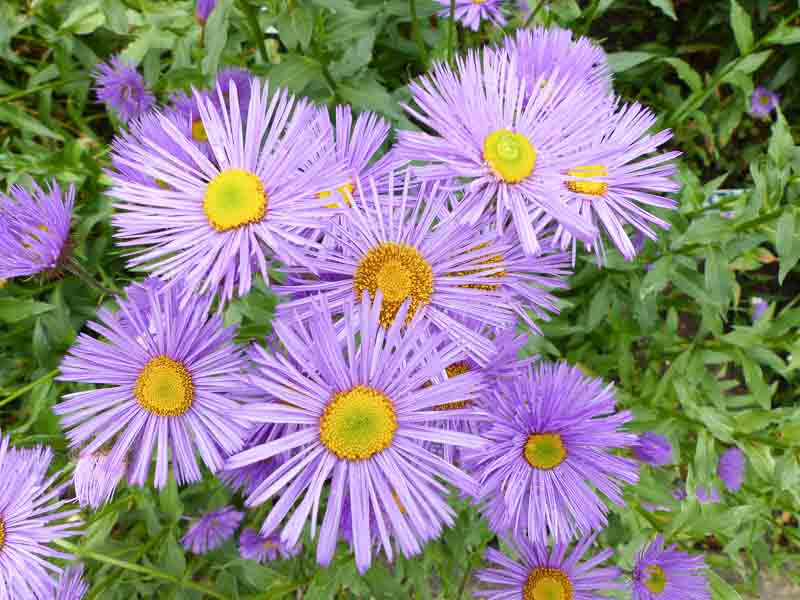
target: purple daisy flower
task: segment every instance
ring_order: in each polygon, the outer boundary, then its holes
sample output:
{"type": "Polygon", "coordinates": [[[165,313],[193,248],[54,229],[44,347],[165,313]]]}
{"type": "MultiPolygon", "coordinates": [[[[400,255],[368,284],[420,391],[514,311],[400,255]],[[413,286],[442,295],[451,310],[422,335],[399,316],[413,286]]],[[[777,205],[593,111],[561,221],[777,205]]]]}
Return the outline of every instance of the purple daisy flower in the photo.
{"type": "Polygon", "coordinates": [[[563,76],[576,84],[587,87],[598,86],[608,93],[611,91],[611,76],[605,53],[602,48],[584,36],[574,40],[571,30],[556,27],[537,27],[532,30],[528,29],[518,29],[515,34],[504,39],[504,49],[510,56],[515,57],[519,77],[525,80],[529,95],[534,95],[537,82],[541,81],[546,82],[555,77],[563,76]]]}
{"type": "Polygon", "coordinates": [[[715,504],[720,502],[721,498],[718,491],[714,485],[707,486],[696,486],[696,497],[700,504],[715,504]]]}
{"type": "Polygon", "coordinates": [[[458,57],[455,72],[445,63],[435,65],[432,75],[424,76],[409,85],[416,107],[404,106],[410,115],[435,134],[399,130],[395,156],[401,162],[425,161],[426,165],[414,167],[414,174],[425,180],[451,180],[459,182],[464,194],[458,207],[462,220],[475,224],[491,209],[496,230],[503,231],[510,216],[526,254],[538,254],[541,250],[534,219],[541,210],[586,243],[593,242],[598,233],[595,226],[560,197],[566,171],[580,162],[583,148],[609,109],[606,93],[598,85],[588,88],[565,76],[537,80],[533,94],[528,97],[527,83],[517,75],[517,59],[499,51],[471,52],[465,57],[458,57]]]}
{"type": "Polygon", "coordinates": [[[642,462],[655,466],[663,466],[672,463],[673,448],[669,440],[665,436],[652,432],[646,432],[638,436],[637,441],[633,447],[633,454],[636,459],[642,462]]]}
{"type": "Polygon", "coordinates": [[[601,495],[618,505],[624,504],[620,484],[638,481],[638,465],[633,461],[611,454],[608,450],[633,446],[636,435],[624,432],[619,428],[632,419],[630,411],[616,412],[612,384],[605,386],[601,379],[585,377],[579,369],[564,363],[539,363],[513,380],[498,383],[484,395],[492,426],[482,433],[487,443],[470,457],[471,472],[480,479],[481,487],[478,498],[485,501],[485,512],[493,529],[500,532],[510,527],[516,536],[526,533],[532,540],[544,543],[550,533],[556,541],[565,542],[577,535],[585,535],[606,526],[608,509],[601,495]]]}
{"type": "Polygon", "coordinates": [[[83,565],[74,565],[64,570],[57,585],[57,590],[55,600],[82,600],[88,590],[88,586],[83,579],[83,565]]]}
{"type": "MultiPolygon", "coordinates": [[[[183,92],[177,92],[170,97],[169,106],[162,112],[176,127],[183,137],[190,140],[196,148],[200,150],[206,158],[213,161],[213,157],[208,139],[208,135],[200,115],[199,104],[203,102],[213,103],[216,107],[220,104],[218,98],[208,90],[195,90],[190,94],[183,92]]],[[[195,164],[191,156],[181,149],[181,145],[176,141],[174,133],[165,131],[158,115],[154,115],[155,126],[152,131],[139,131],[135,137],[128,143],[150,146],[154,144],[160,148],[169,148],[176,147],[179,151],[180,162],[187,164],[191,164],[197,171],[201,170],[199,164],[195,164]]],[[[241,118],[244,124],[245,118],[243,110],[241,118]]]]}
{"type": "Polygon", "coordinates": [[[196,20],[202,25],[206,23],[211,13],[216,6],[216,0],[196,0],[195,15],[196,20]]]}
{"type": "Polygon", "coordinates": [[[502,330],[514,327],[519,314],[533,324],[525,309],[531,309],[540,316],[555,308],[555,300],[543,287],[562,287],[568,258],[546,257],[532,260],[521,253],[511,237],[499,238],[490,229],[461,224],[455,219],[440,219],[447,197],[437,185],[422,184],[413,196],[409,194],[410,179],[407,175],[404,189],[398,198],[392,185],[386,197],[374,192],[368,200],[363,193],[356,195],[341,221],[331,223],[327,234],[338,243],[305,250],[313,265],[317,278],[311,278],[305,268],[287,267],[288,282],[277,289],[296,298],[277,307],[278,314],[291,314],[310,319],[315,293],[324,293],[331,308],[338,314],[346,303],[368,290],[373,298],[379,288],[384,297],[381,324],[390,326],[403,302],[410,298],[409,319],[418,312],[431,324],[457,341],[481,364],[486,364],[497,350],[491,340],[487,339],[483,326],[502,330]],[[466,324],[473,324],[482,329],[470,328],[466,324]]]}
{"type": "Polygon", "coordinates": [[[723,482],[727,490],[733,492],[737,492],[741,488],[744,478],[746,462],[744,454],[738,447],[733,447],[726,450],[720,457],[717,470],[718,475],[723,482]]]}
{"type": "Polygon", "coordinates": [[[603,600],[607,591],[621,589],[625,586],[618,581],[621,571],[614,567],[599,567],[613,555],[612,549],[605,549],[582,563],[581,560],[595,541],[596,533],[580,541],[569,555],[569,544],[556,544],[549,553],[547,547],[520,537],[510,544],[519,556],[519,560],[511,559],[496,549],[488,548],[485,559],[494,565],[490,568],[482,569],[476,573],[476,580],[493,588],[475,590],[475,596],[492,600],[603,600]]]}
{"type": "Polygon", "coordinates": [[[22,276],[29,276],[58,267],[66,257],[76,187],[70,185],[65,194],[53,179],[44,190],[35,183],[32,192],[18,185],[12,185],[8,195],[0,193],[0,278],[5,279],[22,276]]]}
{"type": "Polygon", "coordinates": [[[231,538],[243,519],[244,514],[230,506],[226,506],[221,509],[206,513],[191,525],[181,540],[181,544],[188,550],[195,554],[205,554],[219,547],[227,540],[231,538]]]}
{"type": "MultiPolygon", "coordinates": [[[[482,21],[488,21],[494,25],[500,27],[505,26],[506,20],[502,12],[502,0],[456,0],[455,7],[454,18],[464,26],[474,31],[478,31],[482,21]]],[[[439,17],[449,18],[450,14],[450,0],[436,0],[445,8],[438,13],[439,17]]]]}
{"type": "Polygon", "coordinates": [[[376,530],[387,559],[392,559],[392,539],[406,557],[420,552],[424,542],[439,535],[443,525],[452,525],[454,513],[447,501],[444,480],[475,493],[475,481],[425,448],[425,441],[477,448],[482,442],[477,436],[441,430],[427,423],[437,415],[433,408],[455,397],[474,401],[478,382],[477,374],[467,373],[424,387],[445,366],[441,357],[456,352],[455,344],[441,352],[442,336],[431,335],[426,324],[418,315],[404,326],[410,301],[406,301],[388,330],[381,327],[381,292],[371,306],[365,289],[361,306],[356,309],[351,298],[344,306],[341,333],[337,331],[324,295],[313,306],[311,320],[275,319],[275,331],[291,360],[269,353],[257,345],[250,350],[253,367],[250,386],[263,391],[268,401],[242,408],[243,414],[259,423],[297,423],[299,431],[232,456],[226,467],[238,468],[290,450],[293,456],[260,484],[247,500],[247,506],[259,506],[279,494],[259,532],[268,537],[287,519],[280,538],[291,547],[297,544],[306,521],[311,520],[311,538],[317,537],[317,514],[324,483],[330,479],[330,492],[318,537],[317,561],[324,566],[330,564],[339,537],[343,506],[349,505],[354,522],[353,543],[357,568],[363,573],[371,564],[373,534],[376,530]],[[291,518],[286,516],[299,500],[291,518]]]}
{"type": "Polygon", "coordinates": [[[752,319],[753,323],[759,320],[766,312],[769,307],[769,303],[763,299],[759,297],[752,298],[752,319]]]}
{"type": "Polygon", "coordinates": [[[73,447],[85,446],[81,452],[91,455],[115,440],[106,460],[111,464],[129,462],[128,479],[132,485],[145,485],[155,450],[155,487],[166,485],[170,463],[179,484],[201,480],[195,450],[213,473],[222,467],[225,457],[242,447],[248,424],[236,416],[240,401],[247,396],[247,388],[241,380],[247,362],[233,342],[234,328],[223,328],[221,316],[208,316],[208,301],[187,294],[179,287],[147,288],[147,304],[142,306],[140,301],[118,298],[119,313],[103,308],[98,311],[98,321],[88,325],[102,340],[82,333],[62,362],[59,380],[100,384],[98,389],[67,394],[54,408],[73,447]],[[190,299],[181,305],[180,297],[190,299]]]}
{"type": "Polygon", "coordinates": [[[52,450],[38,447],[32,451],[12,449],[9,445],[9,438],[4,435],[0,438],[0,526],[0,597],[36,600],[52,600],[57,590],[56,575],[60,575],[63,569],[51,563],[52,559],[70,560],[73,556],[54,550],[51,546],[52,542],[81,534],[82,523],[77,515],[78,509],[62,510],[70,501],[62,498],[70,482],[56,483],[61,473],[46,477],[53,455],[52,450]]]}
{"type": "Polygon", "coordinates": [[[334,212],[316,194],[344,181],[343,166],[326,160],[305,166],[305,156],[332,147],[332,139],[317,136],[318,111],[305,101],[298,102],[283,89],[270,96],[268,88],[254,79],[246,125],[243,123],[236,86],[231,83],[229,100],[219,111],[212,100],[197,98],[197,105],[212,154],[211,161],[166,116],[160,115],[163,128],[193,161],[188,163],[147,137],[115,150],[117,161],[165,184],[165,189],[142,185],[120,173],[112,174],[113,186],[110,193],[116,200],[117,243],[124,247],[146,247],[132,251],[130,267],[143,266],[165,279],[184,279],[190,289],[217,292],[223,302],[248,292],[256,272],[268,283],[268,263],[278,254],[286,263],[305,263],[305,254],[294,249],[292,242],[307,246],[311,243],[295,233],[299,229],[322,228],[334,212]]]}
{"type": "MultiPolygon", "coordinates": [[[[561,187],[561,196],[565,203],[577,211],[590,223],[600,225],[623,256],[632,261],[637,251],[624,227],[629,224],[637,232],[652,240],[658,239],[650,224],[668,230],[669,223],[648,212],[644,207],[649,206],[673,209],[678,205],[674,200],[659,195],[678,191],[681,187],[672,177],[678,172],[674,161],[681,153],[677,151],[653,154],[660,146],[672,137],[671,130],[664,130],[654,135],[647,133],[656,120],[654,113],[638,104],[623,105],[608,118],[607,130],[585,142],[584,151],[579,163],[573,163],[564,170],[565,179],[561,187]]],[[[560,225],[555,236],[563,249],[575,244],[572,233],[560,225]]],[[[602,261],[604,254],[602,238],[598,237],[597,241],[587,243],[587,248],[593,248],[602,261]]],[[[554,219],[541,208],[538,212],[548,221],[554,219]]]]}
{"type": "Polygon", "coordinates": [[[768,117],[773,110],[779,105],[780,97],[778,94],[764,87],[757,87],[753,92],[751,100],[751,106],[750,110],[751,114],[762,119],[768,117]]]}
{"type": "Polygon", "coordinates": [[[73,476],[73,481],[77,499],[82,507],[90,507],[95,510],[108,502],[112,497],[120,481],[125,474],[126,466],[124,462],[116,463],[111,462],[107,453],[100,451],[91,454],[83,453],[78,458],[73,476]]]}
{"type": "Polygon", "coordinates": [[[141,74],[132,66],[125,63],[119,55],[115,55],[108,63],[99,64],[94,74],[97,100],[106,104],[107,108],[114,110],[123,122],[127,122],[144,114],[152,108],[155,103],[155,97],[147,87],[141,74]]]}
{"type": "Polygon", "coordinates": [[[693,557],[676,549],[675,544],[666,549],[662,536],[658,535],[652,543],[643,549],[637,557],[633,573],[633,600],[711,600],[711,595],[705,573],[707,569],[702,556],[693,557]]]}
{"type": "Polygon", "coordinates": [[[286,559],[291,558],[299,554],[302,548],[299,544],[290,548],[286,543],[282,542],[278,536],[270,536],[268,537],[260,536],[256,530],[247,528],[240,534],[240,553],[243,558],[260,562],[261,563],[271,562],[279,559],[286,559]]]}
{"type": "Polygon", "coordinates": [[[214,89],[220,89],[225,102],[229,101],[230,89],[232,83],[237,89],[238,98],[243,121],[246,121],[249,104],[254,81],[259,81],[255,76],[246,69],[235,67],[228,67],[218,72],[215,82],[214,89]]]}

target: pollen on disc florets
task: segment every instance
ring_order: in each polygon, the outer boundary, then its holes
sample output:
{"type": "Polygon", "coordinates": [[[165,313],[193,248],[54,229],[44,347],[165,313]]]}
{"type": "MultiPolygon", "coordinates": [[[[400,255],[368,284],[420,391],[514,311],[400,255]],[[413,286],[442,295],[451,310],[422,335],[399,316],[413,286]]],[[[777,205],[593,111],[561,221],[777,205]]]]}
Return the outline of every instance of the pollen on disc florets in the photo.
{"type": "Polygon", "coordinates": [[[6,541],[7,534],[6,529],[6,524],[4,518],[0,517],[0,551],[4,548],[6,541]]]}
{"type": "Polygon", "coordinates": [[[549,470],[554,468],[561,464],[567,457],[567,452],[560,434],[556,433],[537,433],[529,436],[523,451],[524,457],[531,467],[543,470],[549,470]]]}
{"type": "Polygon", "coordinates": [[[365,460],[389,447],[393,441],[397,426],[397,420],[393,405],[388,396],[373,388],[361,384],[347,391],[334,393],[320,419],[320,440],[333,454],[342,459],[352,461],[365,460]]]}
{"type": "Polygon", "coordinates": [[[191,124],[191,133],[192,139],[198,142],[207,142],[208,140],[207,132],[201,119],[194,119],[191,124]]]}
{"type": "Polygon", "coordinates": [[[265,217],[267,205],[267,196],[260,178],[253,173],[243,169],[230,169],[219,174],[208,183],[203,203],[204,210],[210,224],[215,230],[222,232],[259,222],[265,217]]]}
{"type": "Polygon", "coordinates": [[[566,182],[565,185],[570,191],[587,195],[602,196],[608,191],[608,183],[600,181],[587,181],[583,179],[591,178],[608,177],[608,170],[603,165],[587,165],[577,167],[566,172],[569,177],[582,178],[580,179],[566,182]]]}
{"type": "Polygon", "coordinates": [[[660,566],[655,565],[651,565],[646,568],[648,576],[644,583],[645,587],[654,594],[659,594],[663,592],[666,586],[666,575],[664,571],[660,566]]]}
{"type": "Polygon", "coordinates": [[[534,170],[537,156],[535,148],[524,135],[505,129],[501,129],[492,132],[485,138],[483,146],[483,157],[497,178],[507,183],[518,183],[528,177],[534,170]]]}
{"type": "Polygon", "coordinates": [[[561,570],[556,568],[548,568],[538,567],[533,569],[529,575],[523,588],[523,596],[524,600],[573,600],[573,588],[572,583],[568,575],[561,570]]]}
{"type": "Polygon", "coordinates": [[[381,325],[390,326],[406,298],[411,298],[407,319],[411,319],[417,310],[430,302],[433,292],[433,271],[431,266],[421,253],[413,246],[391,242],[386,242],[369,250],[359,263],[356,269],[353,283],[356,296],[360,298],[364,290],[368,290],[373,300],[379,288],[383,295],[380,319],[381,325]]]}
{"type": "MultiPolygon", "coordinates": [[[[485,268],[470,269],[453,273],[452,275],[459,276],[468,276],[482,273],[491,269],[493,265],[504,261],[504,257],[500,254],[496,254],[475,262],[475,265],[489,265],[485,268]]],[[[458,287],[465,288],[478,289],[486,291],[496,291],[500,286],[496,284],[478,283],[480,284],[462,284],[458,287]]],[[[501,278],[506,277],[507,273],[504,269],[488,275],[487,278],[501,278]]],[[[486,242],[477,246],[470,250],[478,250],[486,247],[490,244],[486,242]]]]}
{"type": "Polygon", "coordinates": [[[193,405],[195,389],[191,375],[187,368],[182,363],[164,355],[160,355],[152,359],[145,365],[137,379],[134,390],[134,395],[140,406],[155,415],[165,417],[172,417],[184,415],[193,405]]]}

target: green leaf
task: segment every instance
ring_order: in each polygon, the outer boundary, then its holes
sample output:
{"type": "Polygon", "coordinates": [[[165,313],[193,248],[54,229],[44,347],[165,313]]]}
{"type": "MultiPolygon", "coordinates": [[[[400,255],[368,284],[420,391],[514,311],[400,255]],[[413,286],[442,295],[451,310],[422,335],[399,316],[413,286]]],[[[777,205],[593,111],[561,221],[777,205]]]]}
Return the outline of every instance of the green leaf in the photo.
{"type": "Polygon", "coordinates": [[[80,35],[90,34],[100,27],[105,23],[105,16],[99,0],[93,0],[89,2],[81,2],[75,3],[75,7],[70,13],[61,26],[61,31],[70,31],[80,35]]]}
{"type": "Polygon", "coordinates": [[[301,93],[312,82],[324,83],[322,68],[319,62],[310,57],[293,54],[283,55],[280,63],[272,66],[269,72],[269,84],[275,88],[283,86],[296,93],[301,93]]]}
{"type": "Polygon", "coordinates": [[[162,511],[173,520],[176,521],[183,513],[183,506],[180,500],[177,484],[173,473],[170,471],[169,477],[166,486],[159,491],[159,504],[162,511]]]}
{"type": "Polygon", "coordinates": [[[714,571],[709,569],[707,572],[707,576],[711,587],[712,600],[742,600],[741,596],[736,591],[733,587],[717,575],[714,571]]]}
{"type": "Polygon", "coordinates": [[[795,146],[791,130],[782,112],[778,110],[778,115],[776,120],[772,126],[771,135],[768,147],[768,155],[775,163],[779,168],[783,168],[792,158],[795,146]]]}
{"type": "Polygon", "coordinates": [[[400,121],[406,118],[394,99],[380,82],[372,74],[368,74],[358,80],[344,83],[338,88],[338,92],[344,101],[350,103],[355,107],[364,110],[372,110],[378,112],[395,121],[400,121]]]}
{"type": "Polygon", "coordinates": [[[737,44],[742,55],[747,54],[752,48],[754,39],[751,20],[749,15],[736,0],[731,0],[730,13],[730,22],[737,44]]]}
{"type": "Polygon", "coordinates": [[[276,24],[280,38],[288,49],[296,49],[298,46],[305,51],[308,48],[311,38],[313,30],[314,11],[309,7],[305,6],[298,2],[291,10],[284,10],[278,17],[276,24]]]}
{"type": "Polygon", "coordinates": [[[207,74],[213,74],[217,71],[221,56],[227,42],[229,25],[230,11],[232,0],[219,0],[205,25],[205,35],[206,55],[202,62],[203,72],[207,74]]]}
{"type": "Polygon", "coordinates": [[[663,61],[675,68],[677,74],[689,87],[694,93],[703,89],[703,83],[699,74],[686,62],[678,58],[670,57],[672,58],[664,58],[663,61]]]}
{"type": "Polygon", "coordinates": [[[650,52],[634,51],[623,51],[621,52],[608,53],[608,63],[612,71],[616,73],[622,72],[632,68],[649,60],[656,56],[650,52]]]}
{"type": "Polygon", "coordinates": [[[183,548],[178,543],[174,536],[171,533],[166,539],[162,547],[160,565],[165,571],[178,577],[182,577],[186,568],[186,561],[183,548]]]}
{"type": "Polygon", "coordinates": [[[648,0],[650,4],[659,9],[665,14],[674,20],[677,20],[677,17],[674,8],[672,0],[648,0]]]}
{"type": "Polygon", "coordinates": [[[14,104],[2,104],[0,107],[0,121],[8,123],[20,129],[23,134],[34,135],[51,138],[61,141],[64,139],[62,135],[52,130],[14,104]]]}
{"type": "Polygon", "coordinates": [[[776,249],[780,258],[778,279],[780,284],[782,284],[786,276],[794,267],[800,259],[800,238],[798,238],[798,225],[796,217],[790,208],[787,208],[779,219],[776,228],[776,249]]]}
{"type": "Polygon", "coordinates": [[[54,305],[40,302],[29,299],[23,300],[12,298],[0,298],[0,321],[8,323],[15,323],[34,316],[45,313],[54,309],[54,305]]]}
{"type": "Polygon", "coordinates": [[[730,82],[738,73],[750,74],[758,70],[766,61],[772,53],[772,50],[767,50],[748,55],[741,58],[734,67],[721,81],[730,82]]]}
{"type": "Polygon", "coordinates": [[[783,23],[776,30],[769,34],[765,40],[767,44],[773,44],[788,45],[800,43],[800,27],[789,26],[783,23]]]}

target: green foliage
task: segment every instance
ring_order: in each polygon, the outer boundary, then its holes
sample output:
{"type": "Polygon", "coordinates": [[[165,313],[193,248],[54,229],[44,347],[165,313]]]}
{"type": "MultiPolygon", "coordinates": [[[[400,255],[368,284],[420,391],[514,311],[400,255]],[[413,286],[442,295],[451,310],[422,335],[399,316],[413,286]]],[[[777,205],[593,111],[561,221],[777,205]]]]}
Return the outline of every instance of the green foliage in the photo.
{"type": "MultiPolygon", "coordinates": [[[[561,294],[561,315],[542,326],[544,336],[532,339],[527,351],[580,364],[586,371],[615,382],[620,404],[635,412],[635,429],[664,432],[677,448],[675,464],[663,469],[644,468],[640,483],[627,491],[625,509],[616,509],[601,541],[615,547],[624,565],[656,530],[688,550],[707,553],[715,600],[733,600],[755,591],[759,573],[777,568],[798,579],[800,500],[800,305],[800,150],[795,143],[800,94],[793,83],[800,63],[800,11],[789,12],[791,3],[768,0],[718,0],[686,3],[667,0],[595,0],[585,3],[561,0],[538,12],[533,22],[559,24],[603,41],[622,98],[648,103],[660,116],[659,125],[675,131],[671,146],[682,151],[680,210],[662,215],[672,226],[629,264],[610,250],[607,267],[600,270],[588,254],[579,255],[569,290],[561,294]],[[719,454],[735,444],[748,456],[747,479],[739,493],[722,492],[721,503],[700,505],[694,495],[697,486],[721,485],[715,474],[719,454]],[[781,110],[770,120],[748,114],[752,91],[759,84],[781,93],[781,110]],[[754,322],[750,314],[756,297],[770,304],[764,316],[754,322]],[[689,498],[679,502],[669,492],[685,484],[689,498]]],[[[119,0],[0,2],[0,173],[5,185],[50,177],[79,186],[73,248],[80,261],[101,285],[118,290],[142,274],[129,272],[112,240],[110,201],[104,194],[108,146],[118,124],[93,100],[91,74],[97,62],[117,52],[137,64],[161,100],[174,91],[208,83],[222,65],[242,65],[319,103],[345,102],[383,114],[398,127],[413,127],[399,106],[408,96],[406,84],[447,55],[447,19],[435,16],[440,6],[432,0],[261,0],[221,0],[203,30],[193,17],[193,3],[119,0]],[[279,31],[280,43],[262,35],[271,25],[279,31]]],[[[125,487],[111,503],[88,517],[86,535],[65,547],[85,559],[92,587],[89,598],[108,600],[140,598],[265,600],[283,598],[468,598],[473,585],[469,578],[492,537],[474,509],[454,498],[458,522],[419,557],[378,563],[362,578],[343,544],[330,569],[317,568],[309,538],[299,558],[263,566],[240,558],[234,539],[207,556],[192,556],[178,544],[189,518],[237,498],[209,475],[203,483],[178,490],[173,480],[163,492],[125,487]]],[[[75,388],[52,381],[60,359],[86,321],[110,299],[75,278],[8,281],[0,291],[0,404],[3,430],[18,444],[49,443],[64,465],[71,457],[51,409],[59,395],[75,388]]],[[[262,285],[227,308],[226,322],[239,324],[239,341],[260,339],[270,331],[276,298],[262,285]]],[[[498,41],[503,32],[485,26],[479,33],[457,30],[458,50],[498,41]]],[[[256,527],[265,511],[255,509],[246,523],[256,527]]],[[[514,13],[507,29],[522,25],[526,16],[514,13]]]]}

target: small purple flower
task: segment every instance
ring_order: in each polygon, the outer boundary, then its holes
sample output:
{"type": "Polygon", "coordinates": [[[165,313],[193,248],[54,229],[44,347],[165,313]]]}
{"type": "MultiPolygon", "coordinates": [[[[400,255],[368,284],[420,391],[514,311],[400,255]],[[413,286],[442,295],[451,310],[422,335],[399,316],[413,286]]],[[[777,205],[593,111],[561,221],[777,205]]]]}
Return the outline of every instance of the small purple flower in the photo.
{"type": "Polygon", "coordinates": [[[65,250],[68,244],[75,191],[73,184],[64,193],[54,180],[44,189],[35,184],[32,192],[18,185],[11,186],[9,195],[0,194],[0,279],[32,275],[58,267],[65,258],[65,250]]]}
{"type": "MultiPolygon", "coordinates": [[[[487,20],[498,27],[502,27],[507,22],[502,12],[502,0],[456,0],[455,7],[454,18],[464,26],[469,28],[474,31],[478,31],[482,21],[487,20]]],[[[439,4],[446,7],[437,14],[441,17],[449,18],[450,14],[450,0],[438,0],[439,4]]]]}
{"type": "Polygon", "coordinates": [[[91,454],[84,453],[78,458],[73,476],[73,481],[77,499],[82,507],[90,507],[95,510],[109,501],[113,495],[119,482],[124,475],[126,466],[124,462],[112,463],[107,453],[101,451],[91,454]]]}
{"type": "Polygon", "coordinates": [[[202,25],[205,24],[216,5],[216,0],[196,0],[195,16],[197,21],[202,25]]]}
{"type": "Polygon", "coordinates": [[[714,485],[708,486],[696,486],[696,496],[700,504],[714,504],[719,503],[721,499],[718,490],[714,485]]]}
{"type": "Polygon", "coordinates": [[[754,323],[760,319],[766,312],[769,307],[769,303],[765,300],[759,297],[754,297],[752,300],[752,320],[754,323]]]}
{"type": "Polygon", "coordinates": [[[605,600],[607,591],[621,589],[625,586],[619,581],[621,573],[617,567],[598,567],[613,555],[612,549],[605,549],[584,562],[580,561],[596,541],[597,534],[593,534],[578,542],[570,554],[568,543],[557,543],[549,552],[547,546],[533,542],[522,536],[508,543],[520,557],[518,561],[491,547],[486,551],[486,559],[493,566],[477,571],[476,580],[493,587],[476,590],[475,596],[492,600],[605,600]]]}
{"type": "Polygon", "coordinates": [[[146,86],[143,77],[135,68],[124,63],[119,55],[115,55],[109,62],[98,65],[94,75],[96,86],[96,93],[98,100],[105,103],[107,107],[114,110],[123,122],[127,122],[146,113],[155,104],[155,97],[146,86]]]}
{"type": "Polygon", "coordinates": [[[670,442],[665,436],[652,432],[645,432],[639,436],[637,441],[633,448],[633,455],[638,460],[656,466],[661,466],[670,464],[672,460],[673,448],[670,442]]]}
{"type": "Polygon", "coordinates": [[[181,540],[183,546],[195,554],[204,554],[217,548],[232,536],[244,517],[243,513],[230,506],[226,506],[219,510],[206,513],[191,525],[181,540]]]}
{"type": "Polygon", "coordinates": [[[57,585],[55,600],[82,600],[88,589],[88,585],[83,579],[83,565],[74,565],[64,570],[57,585]]]}
{"type": "Polygon", "coordinates": [[[776,93],[764,87],[757,87],[753,92],[751,100],[751,114],[757,117],[764,118],[768,117],[773,110],[779,105],[780,96],[776,93]]]}
{"type": "Polygon", "coordinates": [[[702,556],[693,557],[686,553],[679,551],[675,545],[665,548],[663,537],[659,534],[652,543],[641,551],[637,557],[633,573],[633,600],[710,600],[711,597],[707,580],[705,575],[706,567],[702,556]]]}
{"type": "Polygon", "coordinates": [[[240,534],[240,553],[243,558],[264,563],[293,557],[300,553],[302,548],[300,544],[290,547],[277,536],[260,536],[256,530],[247,528],[240,534]]]}
{"type": "Polygon", "coordinates": [[[741,488],[744,478],[746,462],[744,454],[738,447],[732,447],[725,451],[720,457],[717,470],[718,475],[723,482],[728,491],[735,492],[741,488]]]}

